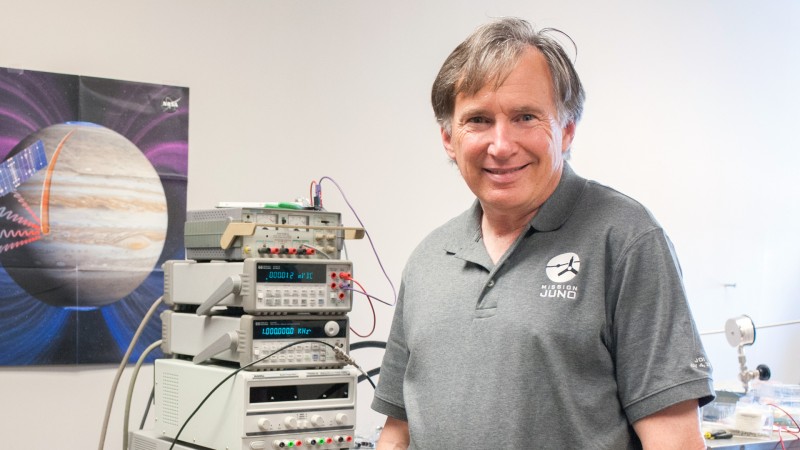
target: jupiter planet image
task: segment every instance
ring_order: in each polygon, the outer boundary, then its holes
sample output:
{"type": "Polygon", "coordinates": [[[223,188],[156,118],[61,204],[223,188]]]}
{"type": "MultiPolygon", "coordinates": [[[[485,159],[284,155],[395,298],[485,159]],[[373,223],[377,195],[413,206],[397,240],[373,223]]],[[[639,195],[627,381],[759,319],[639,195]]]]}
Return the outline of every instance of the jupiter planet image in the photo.
{"type": "Polygon", "coordinates": [[[19,238],[14,245],[4,245],[0,254],[0,263],[13,280],[35,298],[50,305],[72,309],[92,309],[116,302],[134,291],[152,271],[160,256],[166,239],[168,220],[167,201],[159,176],[139,148],[119,133],[95,124],[84,122],[71,122],[50,126],[33,133],[13,148],[10,157],[39,140],[43,141],[47,157],[47,165],[25,181],[13,192],[0,198],[0,210],[3,214],[0,225],[5,237],[14,236],[19,238]]]}

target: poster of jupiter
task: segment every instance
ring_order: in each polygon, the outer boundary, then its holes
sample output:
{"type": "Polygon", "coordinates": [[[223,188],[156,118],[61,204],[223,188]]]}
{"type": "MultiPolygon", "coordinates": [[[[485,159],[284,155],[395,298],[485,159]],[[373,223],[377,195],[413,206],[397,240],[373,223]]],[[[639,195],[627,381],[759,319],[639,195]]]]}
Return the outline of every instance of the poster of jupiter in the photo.
{"type": "MultiPolygon", "coordinates": [[[[163,293],[163,261],[184,258],[183,233],[186,206],[189,90],[184,87],[34,71],[0,68],[0,366],[120,363],[145,314],[163,293]]],[[[136,361],[148,345],[162,337],[158,311],[147,323],[130,359],[136,361]]],[[[147,356],[149,360],[160,356],[158,350],[147,356]]]]}

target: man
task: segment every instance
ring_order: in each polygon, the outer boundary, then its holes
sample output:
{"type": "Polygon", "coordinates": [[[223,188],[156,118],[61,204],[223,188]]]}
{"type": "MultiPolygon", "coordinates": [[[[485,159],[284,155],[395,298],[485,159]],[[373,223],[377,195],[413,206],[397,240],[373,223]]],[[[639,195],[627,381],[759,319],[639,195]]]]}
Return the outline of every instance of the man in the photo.
{"type": "Polygon", "coordinates": [[[611,189],[578,176],[565,161],[582,112],[584,92],[573,65],[557,42],[520,19],[502,19],[481,27],[449,55],[433,85],[432,100],[446,151],[477,198],[472,208],[431,233],[413,252],[406,269],[372,408],[388,416],[377,449],[681,449],[705,449],[700,432],[698,407],[714,399],[710,370],[685,297],[678,265],[669,239],[647,210],[635,201],[611,189]]]}

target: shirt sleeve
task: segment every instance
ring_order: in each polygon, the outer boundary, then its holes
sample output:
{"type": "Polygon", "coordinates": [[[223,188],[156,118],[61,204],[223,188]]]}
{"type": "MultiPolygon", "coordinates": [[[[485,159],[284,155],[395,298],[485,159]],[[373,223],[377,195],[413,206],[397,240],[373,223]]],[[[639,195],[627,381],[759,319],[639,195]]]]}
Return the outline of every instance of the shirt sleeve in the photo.
{"type": "Polygon", "coordinates": [[[620,259],[613,268],[609,297],[615,300],[612,330],[614,354],[620,400],[631,423],[681,401],[698,399],[701,406],[713,400],[714,396],[710,365],[690,311],[677,259],[671,243],[661,228],[655,228],[635,237],[624,251],[620,259]]]}
{"type": "Polygon", "coordinates": [[[409,352],[406,344],[403,320],[404,292],[405,279],[399,288],[398,298],[382,364],[375,394],[371,405],[372,409],[382,414],[403,420],[407,420],[403,394],[403,382],[409,358],[409,352]]]}

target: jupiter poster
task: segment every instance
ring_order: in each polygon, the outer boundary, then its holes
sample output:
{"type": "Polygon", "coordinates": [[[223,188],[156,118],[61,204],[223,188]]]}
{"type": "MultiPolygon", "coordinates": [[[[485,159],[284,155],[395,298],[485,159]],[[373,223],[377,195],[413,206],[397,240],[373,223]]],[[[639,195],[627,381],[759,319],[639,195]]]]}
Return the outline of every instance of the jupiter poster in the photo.
{"type": "MultiPolygon", "coordinates": [[[[187,181],[189,88],[183,87],[64,74],[0,68],[0,366],[119,363],[146,313],[163,293],[163,261],[184,258],[183,237],[187,181]]],[[[162,336],[157,313],[147,323],[130,359],[137,360],[145,348],[162,336]]],[[[160,356],[156,350],[148,359],[160,356]]]]}

